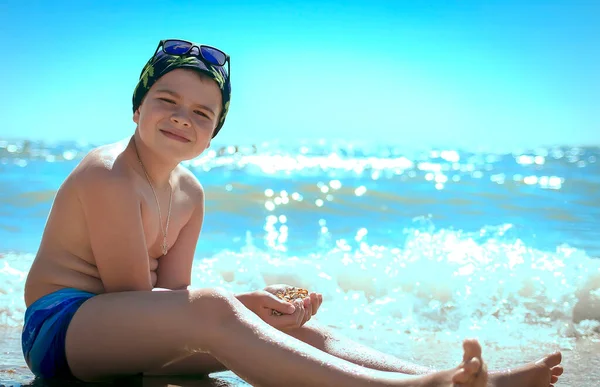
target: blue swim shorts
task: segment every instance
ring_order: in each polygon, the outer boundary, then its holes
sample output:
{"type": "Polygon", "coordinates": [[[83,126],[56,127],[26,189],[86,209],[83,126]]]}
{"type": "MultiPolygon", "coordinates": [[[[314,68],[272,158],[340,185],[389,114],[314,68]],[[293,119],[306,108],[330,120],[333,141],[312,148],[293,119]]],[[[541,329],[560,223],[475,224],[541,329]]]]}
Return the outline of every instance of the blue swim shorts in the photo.
{"type": "Polygon", "coordinates": [[[67,329],[73,316],[79,307],[87,300],[97,295],[92,293],[70,288],[66,288],[54,292],[40,298],[28,307],[25,314],[22,336],[22,348],[25,359],[33,374],[42,378],[74,379],[66,358],[65,346],[67,329]]]}

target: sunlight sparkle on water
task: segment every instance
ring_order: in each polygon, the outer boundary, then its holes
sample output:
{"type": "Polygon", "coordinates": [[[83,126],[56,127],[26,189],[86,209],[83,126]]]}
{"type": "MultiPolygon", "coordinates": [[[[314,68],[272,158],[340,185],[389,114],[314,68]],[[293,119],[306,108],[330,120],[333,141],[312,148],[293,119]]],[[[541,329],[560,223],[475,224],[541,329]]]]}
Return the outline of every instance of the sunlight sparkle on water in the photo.
{"type": "MultiPolygon", "coordinates": [[[[552,147],[529,150],[516,150],[511,153],[471,153],[450,149],[431,150],[424,152],[403,153],[401,148],[390,146],[367,146],[363,148],[358,144],[332,144],[323,140],[310,145],[305,144],[295,147],[289,147],[268,143],[238,146],[230,145],[210,149],[195,159],[182,162],[186,166],[208,172],[216,168],[257,170],[266,175],[288,174],[300,170],[332,171],[336,174],[361,176],[366,171],[372,180],[391,179],[401,176],[403,182],[409,179],[426,179],[439,190],[451,184],[461,183],[466,177],[477,179],[487,179],[499,185],[516,183],[552,190],[562,189],[566,177],[544,171],[555,163],[570,163],[584,169],[599,159],[592,148],[574,147],[552,147]],[[522,169],[511,176],[503,176],[495,171],[495,165],[510,160],[522,169]],[[458,172],[452,175],[449,171],[458,172]]],[[[95,144],[73,142],[61,147],[41,142],[20,140],[16,141],[0,140],[0,161],[2,165],[13,164],[23,168],[29,167],[32,160],[42,160],[49,163],[79,161],[95,144]]],[[[323,183],[319,188],[325,194],[341,189],[344,179],[336,178],[327,183],[323,183]]],[[[271,189],[267,189],[264,196],[271,197],[276,193],[271,189]]],[[[272,202],[275,206],[287,203],[282,199],[272,202]]],[[[355,191],[357,196],[364,194],[359,186],[355,191]]],[[[300,196],[292,196],[292,200],[299,200],[300,196]]],[[[269,204],[265,207],[270,210],[273,206],[269,204]]],[[[226,185],[228,192],[233,188],[226,185]]],[[[321,200],[334,200],[330,197],[321,200]]]]}
{"type": "Polygon", "coordinates": [[[365,186],[359,186],[359,187],[355,189],[355,195],[357,196],[361,196],[365,194],[367,190],[365,186]]]}

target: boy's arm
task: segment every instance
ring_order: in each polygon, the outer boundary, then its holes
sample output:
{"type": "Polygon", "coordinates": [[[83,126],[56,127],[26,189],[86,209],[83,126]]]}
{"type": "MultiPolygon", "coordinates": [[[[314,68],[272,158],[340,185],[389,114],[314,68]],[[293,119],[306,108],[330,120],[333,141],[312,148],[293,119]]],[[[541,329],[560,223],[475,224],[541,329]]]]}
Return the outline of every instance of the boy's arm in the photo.
{"type": "Polygon", "coordinates": [[[199,183],[194,189],[194,209],[190,218],[186,225],[181,230],[176,241],[169,251],[167,255],[158,259],[157,278],[156,287],[173,290],[186,289],[191,283],[191,274],[196,246],[198,241],[202,226],[204,217],[204,193],[199,183]]]}
{"type": "Polygon", "coordinates": [[[92,167],[87,170],[79,186],[79,197],[85,214],[92,252],[103,284],[106,292],[152,290],[152,283],[149,266],[149,260],[142,223],[141,208],[141,203],[128,176],[122,176],[101,167],[92,167]]]}

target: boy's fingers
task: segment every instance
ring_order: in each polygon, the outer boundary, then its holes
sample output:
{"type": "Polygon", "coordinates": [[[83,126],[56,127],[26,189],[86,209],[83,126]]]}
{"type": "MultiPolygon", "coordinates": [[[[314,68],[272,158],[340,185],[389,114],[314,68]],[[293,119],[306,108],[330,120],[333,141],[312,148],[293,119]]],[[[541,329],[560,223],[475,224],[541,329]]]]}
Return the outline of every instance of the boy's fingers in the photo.
{"type": "Polygon", "coordinates": [[[305,300],[298,299],[291,304],[296,310],[292,313],[274,317],[276,322],[276,326],[280,329],[291,328],[298,328],[304,325],[310,318],[312,314],[310,311],[310,306],[305,308],[305,300]]]}
{"type": "Polygon", "coordinates": [[[278,316],[272,316],[273,321],[276,326],[286,328],[291,327],[295,327],[298,325],[298,321],[300,313],[300,308],[297,307],[295,312],[291,314],[285,314],[278,316]]]}
{"type": "Polygon", "coordinates": [[[303,304],[305,309],[304,319],[303,317],[302,325],[306,324],[309,321],[313,314],[312,310],[313,310],[312,304],[310,299],[308,298],[303,300],[303,304]]]}
{"type": "Polygon", "coordinates": [[[301,300],[296,300],[294,303],[296,308],[296,312],[294,313],[296,316],[296,326],[301,326],[305,313],[304,302],[301,300]]]}
{"type": "Polygon", "coordinates": [[[294,313],[295,309],[294,305],[286,301],[282,300],[275,296],[269,293],[269,296],[265,304],[266,307],[277,311],[284,314],[290,314],[294,313]]]}

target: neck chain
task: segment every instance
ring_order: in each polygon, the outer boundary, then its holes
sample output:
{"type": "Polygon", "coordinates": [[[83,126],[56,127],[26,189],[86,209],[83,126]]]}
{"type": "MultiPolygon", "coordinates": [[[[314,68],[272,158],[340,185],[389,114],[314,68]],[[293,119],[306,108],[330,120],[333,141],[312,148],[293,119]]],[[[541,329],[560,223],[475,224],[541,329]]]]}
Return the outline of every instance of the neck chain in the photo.
{"type": "Polygon", "coordinates": [[[169,203],[169,207],[166,222],[166,226],[163,230],[162,223],[162,219],[160,207],[157,195],[154,188],[151,180],[142,162],[138,152],[137,145],[134,138],[133,142],[138,160],[142,168],[150,186],[154,195],[158,209],[159,221],[161,229],[163,232],[163,242],[161,246],[163,255],[166,255],[168,251],[167,238],[170,217],[171,213],[172,193],[172,188],[169,183],[170,190],[169,203]]]}

